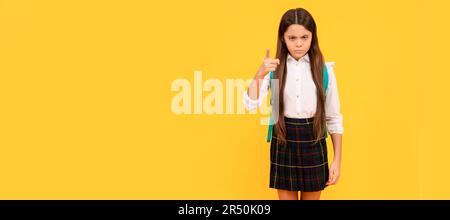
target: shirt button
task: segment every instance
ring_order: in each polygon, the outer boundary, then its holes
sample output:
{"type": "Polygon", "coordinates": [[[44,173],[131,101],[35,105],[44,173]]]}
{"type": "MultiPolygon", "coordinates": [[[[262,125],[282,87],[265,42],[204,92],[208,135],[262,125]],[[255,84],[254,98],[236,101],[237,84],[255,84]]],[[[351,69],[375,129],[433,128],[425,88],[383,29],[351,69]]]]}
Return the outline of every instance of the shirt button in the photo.
{"type": "Polygon", "coordinates": [[[299,80],[297,77],[296,81],[298,82],[299,80]]]}

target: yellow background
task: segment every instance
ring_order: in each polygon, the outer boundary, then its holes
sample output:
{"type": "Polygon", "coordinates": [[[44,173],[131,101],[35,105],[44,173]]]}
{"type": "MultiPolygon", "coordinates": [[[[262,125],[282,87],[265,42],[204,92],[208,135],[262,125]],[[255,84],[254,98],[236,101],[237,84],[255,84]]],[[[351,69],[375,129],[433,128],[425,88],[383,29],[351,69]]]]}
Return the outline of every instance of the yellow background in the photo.
{"type": "MultiPolygon", "coordinates": [[[[450,149],[446,136],[450,124],[448,99],[450,79],[447,65],[449,57],[449,2],[442,0],[414,1],[297,1],[199,1],[49,1],[1,0],[0,8],[0,199],[277,199],[276,191],[269,188],[269,145],[265,143],[266,127],[259,124],[260,115],[174,115],[169,104],[176,93],[169,88],[175,79],[185,78],[193,82],[194,70],[203,70],[203,81],[209,78],[228,79],[251,79],[264,55],[266,46],[275,52],[277,28],[282,14],[290,8],[303,7],[310,11],[317,22],[320,45],[327,61],[334,61],[344,119],[342,175],[338,185],[326,188],[321,199],[450,199],[449,157],[450,149]]],[[[329,139],[329,154],[332,161],[332,146],[329,139]]]]}

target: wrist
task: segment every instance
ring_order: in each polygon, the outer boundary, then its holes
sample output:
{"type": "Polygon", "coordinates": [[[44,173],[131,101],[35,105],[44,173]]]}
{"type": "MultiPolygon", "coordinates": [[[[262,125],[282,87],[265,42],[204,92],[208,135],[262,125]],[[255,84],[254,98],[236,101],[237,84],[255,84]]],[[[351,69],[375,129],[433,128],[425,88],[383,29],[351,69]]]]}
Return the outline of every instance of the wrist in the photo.
{"type": "Polygon", "coordinates": [[[254,79],[258,80],[263,79],[264,79],[264,74],[257,73],[256,75],[255,73],[254,79]]]}

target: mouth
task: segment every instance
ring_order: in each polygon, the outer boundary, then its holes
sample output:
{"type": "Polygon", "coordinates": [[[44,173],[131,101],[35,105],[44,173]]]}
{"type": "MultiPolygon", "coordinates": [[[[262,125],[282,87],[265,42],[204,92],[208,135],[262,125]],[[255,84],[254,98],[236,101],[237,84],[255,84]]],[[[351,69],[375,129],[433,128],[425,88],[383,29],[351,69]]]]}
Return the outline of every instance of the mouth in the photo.
{"type": "Polygon", "coordinates": [[[293,52],[298,53],[303,53],[305,51],[301,50],[296,50],[293,52]]]}

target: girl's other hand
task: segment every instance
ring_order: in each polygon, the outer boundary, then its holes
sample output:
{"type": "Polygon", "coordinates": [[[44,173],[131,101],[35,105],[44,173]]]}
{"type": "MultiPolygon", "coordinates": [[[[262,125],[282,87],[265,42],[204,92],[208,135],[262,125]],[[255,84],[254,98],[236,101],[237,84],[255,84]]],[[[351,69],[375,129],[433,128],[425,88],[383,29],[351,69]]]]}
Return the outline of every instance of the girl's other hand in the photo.
{"type": "Polygon", "coordinates": [[[326,185],[333,185],[337,184],[338,181],[340,176],[340,162],[338,161],[333,161],[330,167],[329,174],[329,179],[326,185]]]}

